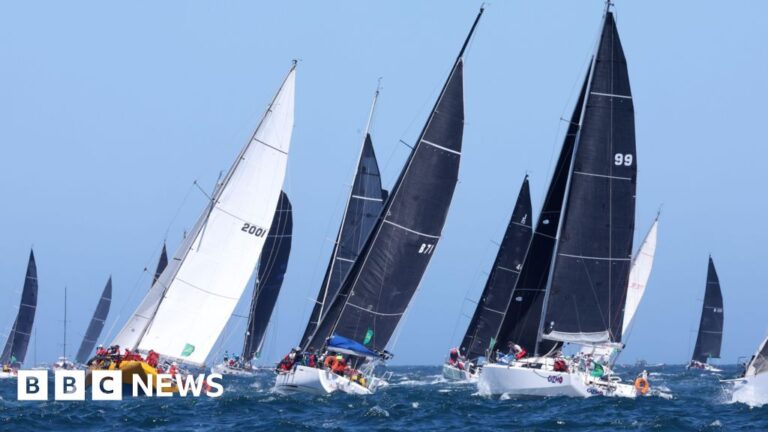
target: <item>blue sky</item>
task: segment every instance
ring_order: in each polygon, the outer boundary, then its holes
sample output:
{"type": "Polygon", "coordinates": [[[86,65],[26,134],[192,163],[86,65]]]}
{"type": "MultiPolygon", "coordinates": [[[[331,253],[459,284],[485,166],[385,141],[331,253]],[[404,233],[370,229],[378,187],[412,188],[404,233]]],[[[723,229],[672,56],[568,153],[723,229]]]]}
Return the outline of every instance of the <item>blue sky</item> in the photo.
{"type": "MultiPolygon", "coordinates": [[[[479,7],[479,1],[374,1],[204,2],[6,2],[0,8],[0,194],[5,202],[0,225],[0,284],[5,299],[0,306],[0,327],[5,334],[13,321],[30,245],[35,245],[41,293],[36,324],[38,361],[52,361],[60,352],[63,286],[70,292],[69,353],[75,352],[108,275],[114,276],[114,302],[106,330],[118,330],[148,288],[149,272],[165,237],[173,251],[200,211],[206,199],[191,183],[196,180],[209,189],[248,138],[294,57],[298,59],[296,124],[286,183],[295,211],[294,245],[286,281],[277,307],[266,357],[275,358],[297,342],[322,277],[341,215],[376,79],[383,76],[383,87],[372,135],[387,187],[393,183],[409,151],[398,140],[414,141],[479,7]]],[[[617,21],[628,60],[636,112],[639,172],[636,245],[640,241],[659,206],[663,206],[656,266],[623,358],[682,363],[690,357],[703,294],[708,252],[713,254],[726,298],[723,362],[750,355],[768,329],[763,306],[768,299],[763,273],[768,237],[760,222],[768,211],[763,188],[768,182],[764,127],[768,95],[767,4],[759,0],[730,2],[617,1],[617,21]]],[[[483,285],[525,172],[531,175],[534,209],[538,211],[565,128],[560,118],[569,115],[597,35],[602,1],[499,1],[490,3],[468,53],[465,72],[466,125],[460,179],[443,236],[395,346],[395,364],[437,364],[461,337],[477,296],[483,285]]],[[[243,322],[235,317],[224,346],[239,350],[243,322]]]]}

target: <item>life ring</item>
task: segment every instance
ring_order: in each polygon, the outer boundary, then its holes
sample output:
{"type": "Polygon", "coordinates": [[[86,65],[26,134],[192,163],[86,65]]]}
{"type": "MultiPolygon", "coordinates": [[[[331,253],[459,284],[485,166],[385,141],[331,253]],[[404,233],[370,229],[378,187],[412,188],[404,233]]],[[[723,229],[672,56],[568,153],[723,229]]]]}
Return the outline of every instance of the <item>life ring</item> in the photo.
{"type": "Polygon", "coordinates": [[[647,379],[642,377],[638,377],[635,381],[634,384],[635,389],[640,393],[644,395],[650,390],[650,385],[647,379]]]}

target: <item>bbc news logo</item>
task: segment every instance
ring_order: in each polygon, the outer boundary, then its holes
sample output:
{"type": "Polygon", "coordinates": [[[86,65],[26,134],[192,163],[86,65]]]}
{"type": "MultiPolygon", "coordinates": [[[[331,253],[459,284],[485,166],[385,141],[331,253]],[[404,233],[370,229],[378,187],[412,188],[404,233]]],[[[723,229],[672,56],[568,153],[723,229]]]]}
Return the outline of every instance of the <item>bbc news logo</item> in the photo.
{"type": "MultiPolygon", "coordinates": [[[[130,385],[131,395],[124,395],[124,390],[121,371],[97,371],[91,371],[91,399],[101,401],[120,401],[125,396],[137,397],[141,396],[170,397],[176,394],[182,397],[199,397],[203,395],[213,398],[223,395],[222,374],[176,376],[176,383],[171,374],[157,374],[155,381],[151,377],[146,381],[136,374],[130,385]]],[[[54,374],[54,400],[61,401],[82,401],[86,399],[86,375],[84,370],[57,370],[54,374]]],[[[48,370],[18,370],[17,399],[21,401],[47,401],[49,396],[48,387],[48,370]]]]}

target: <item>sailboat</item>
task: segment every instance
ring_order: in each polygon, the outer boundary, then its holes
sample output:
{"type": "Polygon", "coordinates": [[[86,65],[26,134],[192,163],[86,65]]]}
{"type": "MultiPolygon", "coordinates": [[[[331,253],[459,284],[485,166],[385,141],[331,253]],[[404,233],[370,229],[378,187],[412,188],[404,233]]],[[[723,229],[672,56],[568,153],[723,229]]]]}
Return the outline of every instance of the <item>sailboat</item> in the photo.
{"type": "Polygon", "coordinates": [[[426,270],[442,232],[458,177],[462,143],[464,117],[463,96],[463,70],[465,50],[483,13],[481,8],[423,129],[365,244],[341,285],[338,293],[324,313],[309,340],[278,366],[276,390],[280,392],[304,392],[324,394],[339,391],[354,394],[371,394],[386,384],[387,374],[378,377],[373,374],[376,366],[392,356],[387,347],[407,308],[426,270]],[[300,359],[308,359],[305,365],[300,359]]]}
{"type": "Polygon", "coordinates": [[[588,356],[563,357],[561,347],[566,343],[582,346],[621,346],[625,303],[628,288],[634,230],[637,164],[634,127],[634,112],[626,63],[610,2],[607,1],[595,54],[581,90],[529,249],[496,343],[497,349],[491,357],[495,362],[483,366],[478,379],[478,389],[481,394],[527,396],[563,396],[586,397],[597,395],[631,397],[647,393],[650,387],[646,376],[639,377],[635,386],[623,383],[588,356]],[[522,348],[503,356],[498,348],[511,344],[522,348]],[[530,358],[522,355],[526,349],[534,353],[530,358]]]}
{"type": "Polygon", "coordinates": [[[256,280],[250,305],[248,319],[241,356],[226,356],[223,363],[218,364],[213,368],[213,372],[228,375],[251,376],[256,370],[250,362],[260,357],[266,333],[283,281],[287,268],[291,248],[293,223],[291,202],[285,192],[281,192],[280,198],[273,219],[259,262],[256,280]]]}
{"type": "Polygon", "coordinates": [[[27,350],[32,332],[37,304],[38,286],[36,263],[33,250],[30,250],[27,269],[17,316],[15,320],[1,355],[0,356],[0,365],[2,365],[2,370],[0,370],[0,378],[8,378],[15,377],[18,369],[25,361],[27,350]]]}
{"type": "Polygon", "coordinates": [[[226,175],[216,187],[210,201],[170,262],[111,344],[118,349],[123,348],[130,351],[128,356],[113,355],[96,362],[92,367],[123,371],[123,383],[130,382],[137,376],[141,379],[154,375],[169,362],[169,368],[176,363],[185,368],[204,368],[206,359],[225,326],[245,289],[260,256],[275,212],[283,184],[294,121],[295,61],[251,138],[238,155],[226,175]]]}
{"type": "Polygon", "coordinates": [[[77,368],[74,362],[68,359],[66,352],[67,344],[67,288],[65,285],[64,290],[64,310],[63,333],[62,356],[58,358],[58,360],[51,365],[52,370],[73,370],[77,368]]]}
{"type": "MultiPolygon", "coordinates": [[[[386,190],[382,189],[380,172],[371,137],[371,127],[380,91],[378,87],[373,97],[354,177],[332,253],[319,291],[301,340],[301,344],[309,344],[320,320],[336,297],[341,286],[379,218],[385,200],[388,194],[386,190]]],[[[291,389],[299,385],[293,373],[290,386],[283,386],[279,376],[277,388],[282,391],[287,388],[291,389]]],[[[293,355],[302,350],[300,346],[293,350],[293,355]]],[[[315,351],[313,346],[309,351],[315,351]]]]}
{"type": "Polygon", "coordinates": [[[75,358],[75,361],[79,364],[86,364],[91,356],[105,324],[110,309],[112,293],[112,278],[110,276],[102,292],[98,303],[75,358]]]}
{"type": "Polygon", "coordinates": [[[477,377],[477,369],[488,355],[488,351],[495,343],[495,337],[502,323],[504,311],[509,303],[532,236],[532,211],[528,175],[525,176],[511,217],[491,271],[474,313],[459,348],[450,349],[449,358],[443,366],[443,376],[450,380],[474,381],[477,377]]]}
{"type": "Polygon", "coordinates": [[[703,301],[701,317],[695,346],[691,360],[687,367],[689,369],[696,369],[715,372],[723,371],[707,363],[710,358],[719,358],[722,341],[722,335],[724,318],[722,294],[718,277],[711,255],[709,259],[704,301],[703,301]]]}

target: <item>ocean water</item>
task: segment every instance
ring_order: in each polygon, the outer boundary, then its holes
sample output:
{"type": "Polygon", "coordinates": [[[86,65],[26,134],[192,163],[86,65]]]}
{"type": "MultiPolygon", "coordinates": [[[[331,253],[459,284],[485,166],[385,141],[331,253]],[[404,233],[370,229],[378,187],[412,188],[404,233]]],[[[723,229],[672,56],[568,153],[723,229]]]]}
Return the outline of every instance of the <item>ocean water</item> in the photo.
{"type": "MultiPolygon", "coordinates": [[[[525,399],[502,397],[490,398],[479,395],[474,385],[447,382],[440,377],[440,367],[392,367],[391,386],[372,396],[361,397],[339,394],[320,397],[303,395],[281,396],[271,391],[275,376],[268,372],[254,379],[224,377],[225,394],[219,398],[127,398],[120,402],[17,402],[15,380],[0,380],[0,431],[114,430],[125,431],[151,430],[166,431],[215,430],[228,431],[280,430],[379,431],[490,430],[545,431],[588,431],[655,430],[663,431],[768,430],[768,407],[753,407],[740,403],[732,403],[718,380],[736,375],[737,367],[728,367],[720,374],[686,371],[681,365],[652,368],[651,385],[672,396],[640,398],[636,400],[604,398],[576,399],[569,398],[525,399]]],[[[634,377],[638,368],[618,368],[620,374],[628,378],[634,377]]]]}

